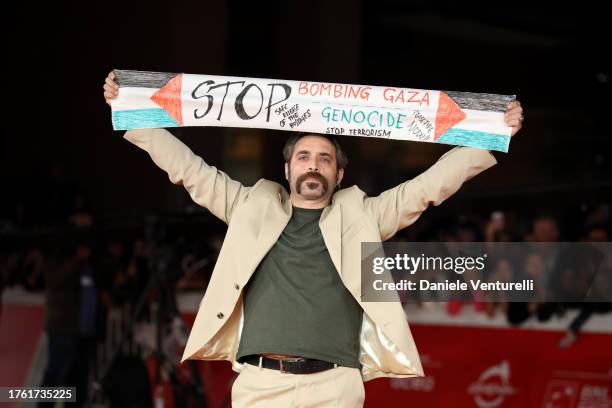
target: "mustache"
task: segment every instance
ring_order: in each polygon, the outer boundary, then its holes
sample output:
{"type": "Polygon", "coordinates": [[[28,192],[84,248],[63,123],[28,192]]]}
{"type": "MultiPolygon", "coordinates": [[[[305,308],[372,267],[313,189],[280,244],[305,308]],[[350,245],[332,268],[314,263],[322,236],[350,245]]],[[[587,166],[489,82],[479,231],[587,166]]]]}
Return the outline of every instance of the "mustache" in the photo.
{"type": "Polygon", "coordinates": [[[311,171],[303,174],[299,176],[296,180],[296,186],[300,191],[301,189],[301,185],[305,180],[309,178],[313,178],[320,182],[324,191],[328,191],[328,183],[327,181],[320,173],[311,171]]]}

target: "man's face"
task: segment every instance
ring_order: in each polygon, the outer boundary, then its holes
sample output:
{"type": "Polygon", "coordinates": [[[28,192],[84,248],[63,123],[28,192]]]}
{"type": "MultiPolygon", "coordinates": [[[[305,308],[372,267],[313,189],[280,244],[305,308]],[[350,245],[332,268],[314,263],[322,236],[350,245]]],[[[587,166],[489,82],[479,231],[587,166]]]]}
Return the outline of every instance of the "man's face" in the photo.
{"type": "Polygon", "coordinates": [[[296,194],[308,200],[316,200],[331,196],[335,187],[341,180],[343,176],[343,169],[337,170],[336,154],[334,145],[326,138],[314,135],[309,135],[301,138],[296,144],[294,148],[290,163],[285,163],[285,173],[290,185],[291,192],[296,194]]]}

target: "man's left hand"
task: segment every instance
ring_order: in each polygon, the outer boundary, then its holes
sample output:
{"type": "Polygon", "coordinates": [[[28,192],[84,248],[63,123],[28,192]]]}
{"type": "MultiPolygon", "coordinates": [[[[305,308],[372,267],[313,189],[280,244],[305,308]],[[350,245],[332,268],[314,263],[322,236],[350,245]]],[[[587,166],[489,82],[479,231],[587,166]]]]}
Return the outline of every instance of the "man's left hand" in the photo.
{"type": "Polygon", "coordinates": [[[512,127],[511,136],[514,136],[522,127],[523,122],[524,118],[523,109],[519,101],[513,101],[507,106],[507,110],[505,113],[505,121],[506,125],[512,127]]]}

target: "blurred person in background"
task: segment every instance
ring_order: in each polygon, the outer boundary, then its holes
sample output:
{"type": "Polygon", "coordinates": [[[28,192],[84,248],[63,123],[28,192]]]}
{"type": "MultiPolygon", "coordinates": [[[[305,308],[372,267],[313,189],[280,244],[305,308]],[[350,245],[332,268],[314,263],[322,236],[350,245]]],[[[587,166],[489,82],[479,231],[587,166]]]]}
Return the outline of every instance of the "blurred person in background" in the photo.
{"type": "MultiPolygon", "coordinates": [[[[531,253],[539,255],[544,264],[544,270],[539,272],[541,286],[549,287],[556,278],[553,274],[557,263],[559,254],[557,248],[553,243],[559,240],[560,234],[558,222],[554,216],[550,214],[545,213],[538,215],[533,219],[530,232],[525,237],[525,241],[534,243],[530,249],[531,253]]],[[[517,325],[521,324],[533,315],[537,316],[539,321],[547,321],[556,313],[561,313],[558,303],[547,301],[535,302],[513,302],[509,303],[507,311],[507,318],[509,323],[513,325],[517,325]]]]}
{"type": "MultiPolygon", "coordinates": [[[[566,348],[573,344],[578,340],[580,331],[586,322],[595,314],[604,314],[612,311],[612,302],[606,300],[611,300],[612,288],[612,265],[609,264],[610,260],[610,254],[608,253],[605,259],[593,281],[593,293],[589,294],[595,299],[591,300],[586,299],[582,302],[566,303],[565,307],[578,309],[578,313],[573,319],[564,335],[559,342],[559,347],[566,348]]],[[[585,242],[609,242],[608,230],[604,224],[597,223],[593,223],[585,228],[582,241],[585,242]]]]}
{"type": "MultiPolygon", "coordinates": [[[[90,366],[99,325],[103,323],[99,320],[101,303],[100,291],[104,289],[99,287],[98,280],[92,261],[93,247],[92,230],[71,230],[61,238],[61,245],[68,250],[61,251],[56,267],[51,267],[46,270],[45,309],[45,328],[48,344],[48,358],[41,387],[76,387],[76,401],[73,406],[82,406],[87,398],[90,366]]],[[[42,402],[37,406],[42,407],[54,406],[53,402],[42,402]]]]}
{"type": "Polygon", "coordinates": [[[558,241],[560,235],[558,223],[554,216],[546,214],[537,216],[533,221],[530,234],[526,237],[526,241],[537,242],[554,242],[558,241]]]}

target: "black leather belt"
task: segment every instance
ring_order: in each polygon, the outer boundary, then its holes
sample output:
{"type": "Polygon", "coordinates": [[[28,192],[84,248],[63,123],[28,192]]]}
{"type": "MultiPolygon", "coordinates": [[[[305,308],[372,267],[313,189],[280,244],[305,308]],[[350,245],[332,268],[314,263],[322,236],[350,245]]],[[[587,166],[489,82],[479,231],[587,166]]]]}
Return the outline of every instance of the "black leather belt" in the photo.
{"type": "Polygon", "coordinates": [[[313,359],[276,359],[258,355],[250,355],[241,359],[241,361],[259,367],[261,358],[261,367],[269,369],[278,370],[281,372],[296,374],[309,374],[323,371],[334,368],[338,365],[325,361],[313,359]]]}

